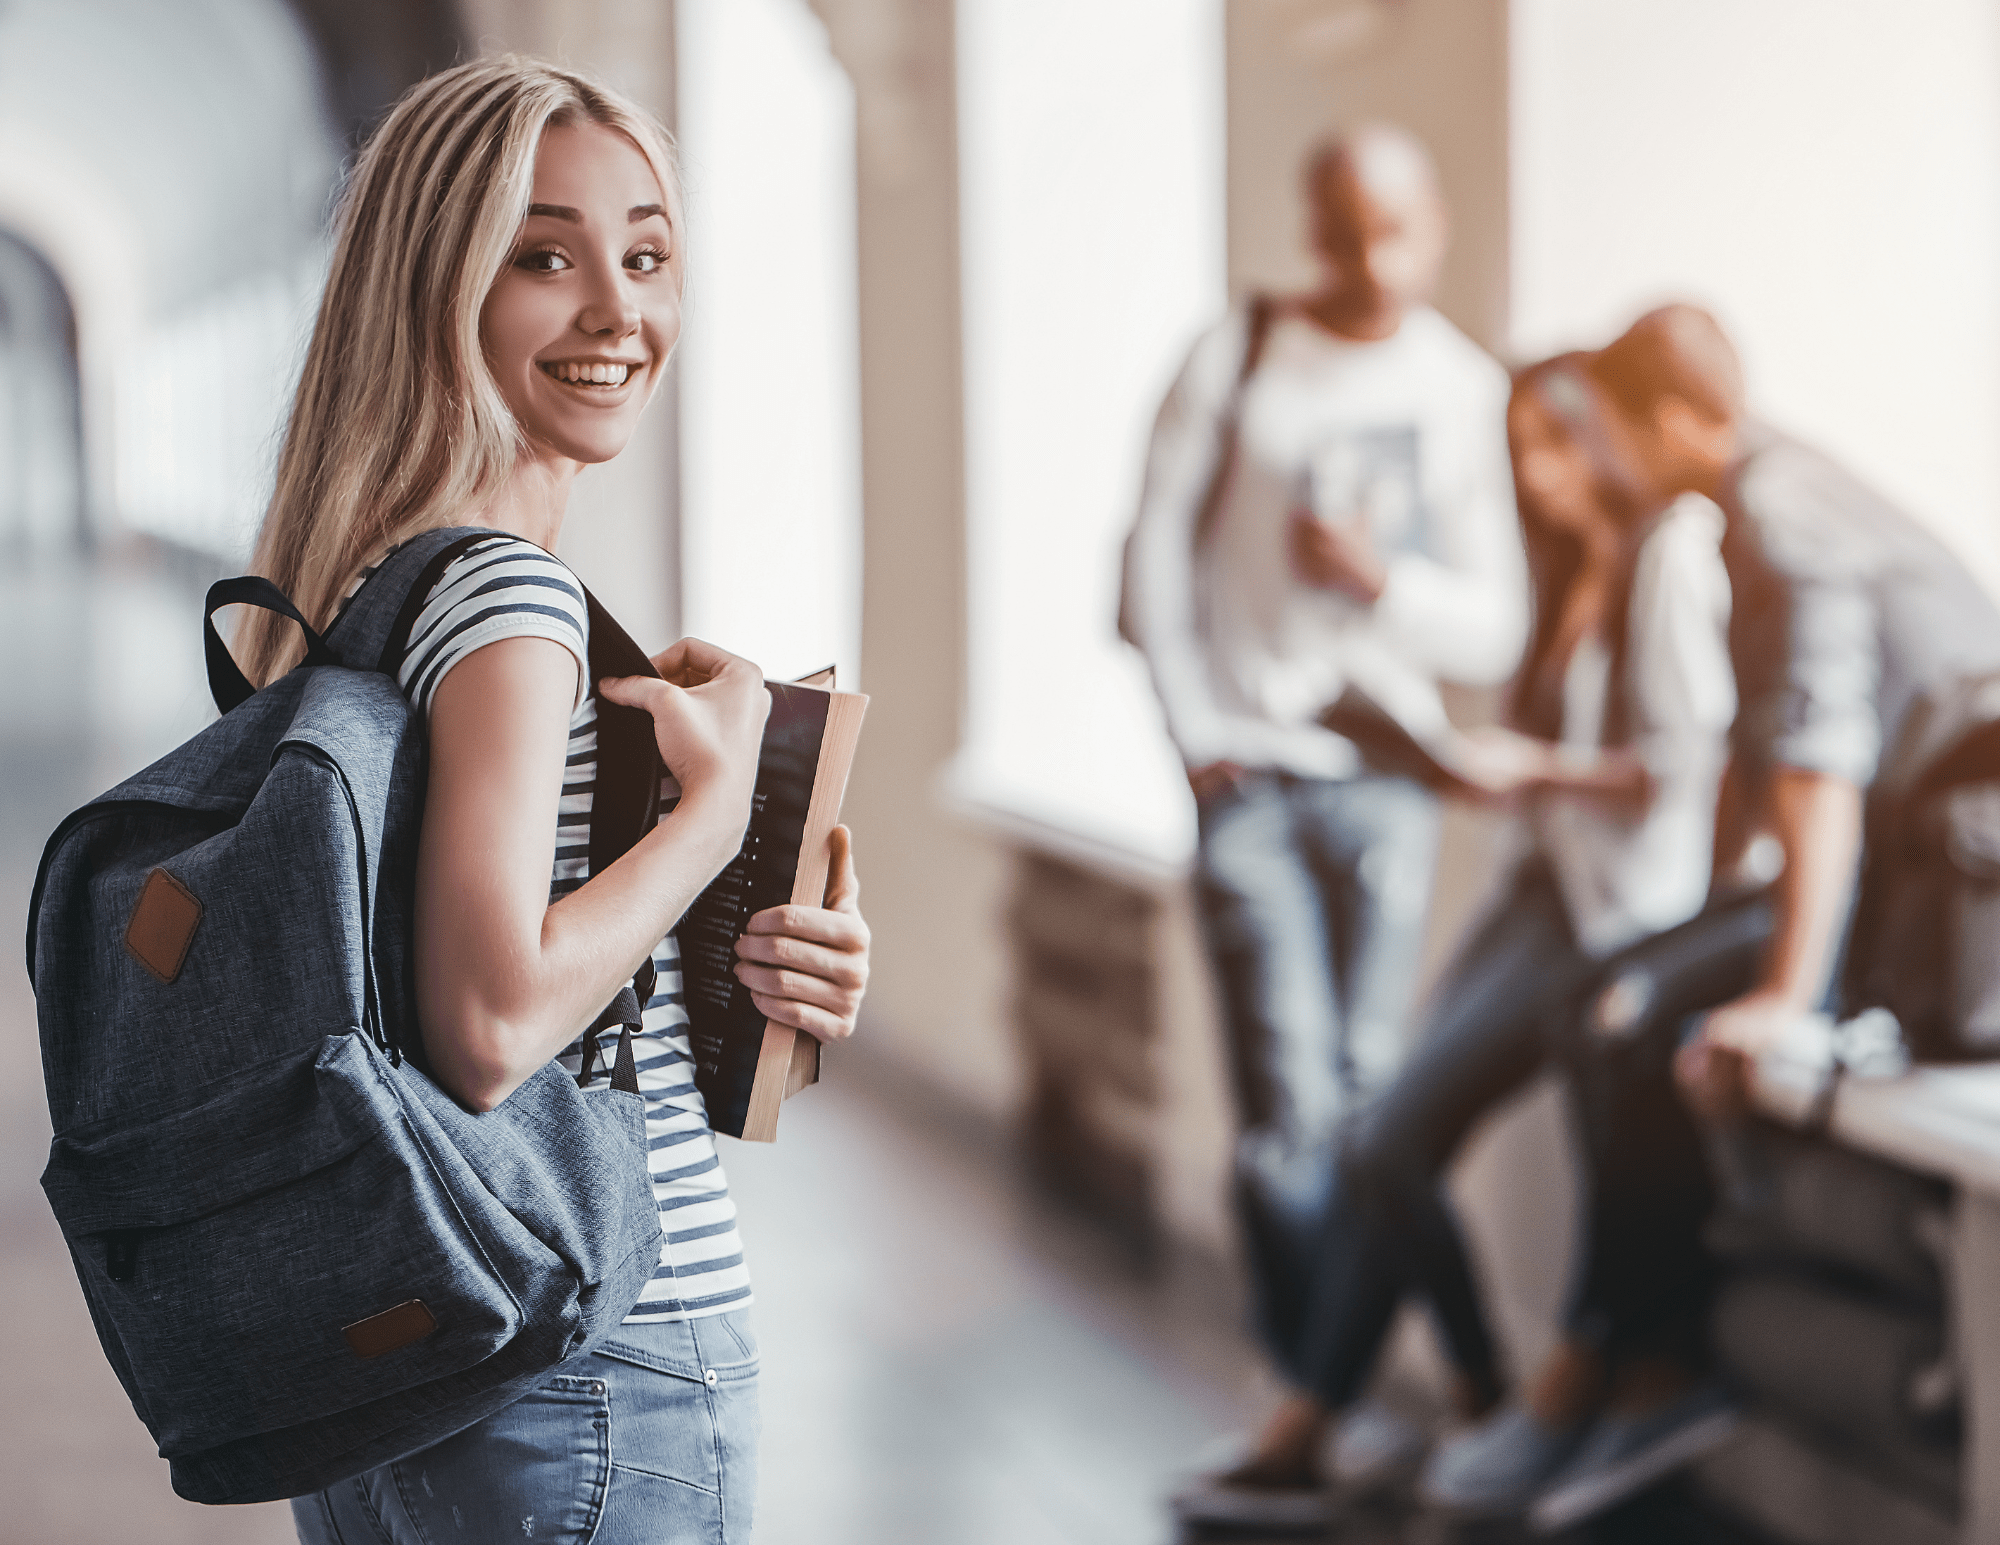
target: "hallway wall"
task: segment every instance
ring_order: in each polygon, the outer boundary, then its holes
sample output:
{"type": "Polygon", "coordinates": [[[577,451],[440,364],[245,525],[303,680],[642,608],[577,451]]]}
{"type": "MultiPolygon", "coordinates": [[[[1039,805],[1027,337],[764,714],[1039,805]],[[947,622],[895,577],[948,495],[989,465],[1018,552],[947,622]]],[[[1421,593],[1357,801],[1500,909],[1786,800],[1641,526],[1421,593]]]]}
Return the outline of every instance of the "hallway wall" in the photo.
{"type": "Polygon", "coordinates": [[[40,251],[67,289],[76,319],[90,531],[107,538],[130,528],[240,558],[256,519],[285,380],[308,309],[329,192],[338,164],[341,136],[325,110],[314,42],[281,0],[192,0],[170,9],[138,0],[18,0],[0,9],[0,227],[40,251]],[[96,110],[75,110],[85,90],[96,110]]]}
{"type": "Polygon", "coordinates": [[[1752,409],[1820,444],[1937,529],[1992,586],[2000,587],[2000,210],[2000,8],[1990,0],[1931,0],[1918,11],[1890,0],[1770,0],[1751,8],[1723,0],[1687,0],[1671,9],[1606,7],[1589,0],[1513,0],[1511,37],[1514,194],[1512,343],[1534,355],[1602,337],[1659,299],[1678,295],[1711,306],[1742,348],[1752,409]]]}

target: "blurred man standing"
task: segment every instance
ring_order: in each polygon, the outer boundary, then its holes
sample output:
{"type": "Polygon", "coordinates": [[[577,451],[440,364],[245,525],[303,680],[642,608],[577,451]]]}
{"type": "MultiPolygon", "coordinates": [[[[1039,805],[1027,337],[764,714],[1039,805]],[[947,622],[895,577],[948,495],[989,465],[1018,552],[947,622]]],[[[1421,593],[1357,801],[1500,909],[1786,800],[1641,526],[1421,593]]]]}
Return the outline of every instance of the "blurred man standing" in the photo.
{"type": "Polygon", "coordinates": [[[1401,131],[1373,126],[1321,148],[1304,177],[1323,282],[1305,296],[1257,298],[1198,341],[1159,414],[1128,562],[1124,625],[1145,656],[1199,807],[1198,883],[1205,933],[1223,998],[1241,1129],[1235,1176],[1260,1329],[1292,1392],[1241,1465],[1193,1485],[1176,1500],[1185,1517],[1219,1522],[1310,1525],[1326,1515],[1319,1455],[1334,1413],[1315,1393],[1309,1330],[1318,1272],[1347,1269],[1337,1249],[1321,1250],[1334,1144],[1349,1113],[1396,1070],[1421,945],[1436,845],[1436,800],[1416,781],[1370,768],[1356,744],[1320,722],[1337,700],[1358,692],[1420,744],[1446,729],[1437,680],[1497,684],[1513,670],[1525,638],[1527,593],[1505,441],[1506,372],[1427,305],[1445,253],[1446,215],[1428,153],[1401,131]]]}

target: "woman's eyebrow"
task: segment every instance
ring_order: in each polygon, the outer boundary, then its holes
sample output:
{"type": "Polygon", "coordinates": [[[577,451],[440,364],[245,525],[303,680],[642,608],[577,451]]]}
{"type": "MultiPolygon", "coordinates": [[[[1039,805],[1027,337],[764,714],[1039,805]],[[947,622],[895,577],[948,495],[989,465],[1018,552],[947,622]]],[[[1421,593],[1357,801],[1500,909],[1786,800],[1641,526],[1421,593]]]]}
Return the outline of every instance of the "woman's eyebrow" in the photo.
{"type": "MultiPolygon", "coordinates": [[[[572,206],[536,203],[530,205],[527,211],[528,217],[541,216],[553,218],[576,224],[583,224],[582,212],[572,206]]],[[[628,211],[628,223],[635,223],[654,216],[666,217],[667,212],[662,204],[651,203],[633,206],[628,211]]]]}

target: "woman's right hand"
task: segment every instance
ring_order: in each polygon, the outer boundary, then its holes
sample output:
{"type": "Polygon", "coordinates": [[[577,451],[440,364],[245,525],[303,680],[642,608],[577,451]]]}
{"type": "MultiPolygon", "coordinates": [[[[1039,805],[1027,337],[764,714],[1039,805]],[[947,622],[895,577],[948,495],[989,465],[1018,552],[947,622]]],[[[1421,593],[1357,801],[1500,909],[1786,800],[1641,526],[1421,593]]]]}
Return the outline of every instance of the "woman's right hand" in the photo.
{"type": "Polygon", "coordinates": [[[1549,777],[1557,755],[1549,744],[1498,725],[1487,725],[1459,733],[1453,768],[1467,783],[1491,800],[1504,802],[1527,792],[1549,777]]]}
{"type": "Polygon", "coordinates": [[[685,637],[652,659],[662,679],[640,677],[608,678],[599,685],[604,699],[651,714],[662,761],[681,787],[684,805],[712,805],[733,817],[738,833],[747,819],[756,776],[762,733],[771,702],[758,666],[697,639],[685,637]]]}

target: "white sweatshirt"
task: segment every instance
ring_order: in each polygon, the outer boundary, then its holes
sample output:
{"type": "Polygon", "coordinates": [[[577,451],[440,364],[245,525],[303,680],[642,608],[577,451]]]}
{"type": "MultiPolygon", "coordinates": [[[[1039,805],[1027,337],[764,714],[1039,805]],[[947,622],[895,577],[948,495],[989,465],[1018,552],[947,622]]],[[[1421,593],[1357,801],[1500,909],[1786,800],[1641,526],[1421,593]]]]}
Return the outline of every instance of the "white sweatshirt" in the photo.
{"type": "Polygon", "coordinates": [[[1516,665],[1526,635],[1528,598],[1505,436],[1506,372],[1433,310],[1419,307],[1386,341],[1349,342],[1297,316],[1276,320],[1244,397],[1236,463],[1209,538],[1194,551],[1194,523],[1221,448],[1220,415],[1242,363],[1248,316],[1240,309],[1197,341],[1156,422],[1131,558],[1132,621],[1181,756],[1190,767],[1219,761],[1329,778],[1353,777],[1360,763],[1352,743],[1318,726],[1316,717],[1350,685],[1361,688],[1421,737],[1444,724],[1437,679],[1481,685],[1503,682],[1516,665]],[[1372,607],[1303,583],[1291,572],[1288,521],[1302,498],[1325,520],[1365,519],[1388,568],[1387,589],[1372,607]]]}

